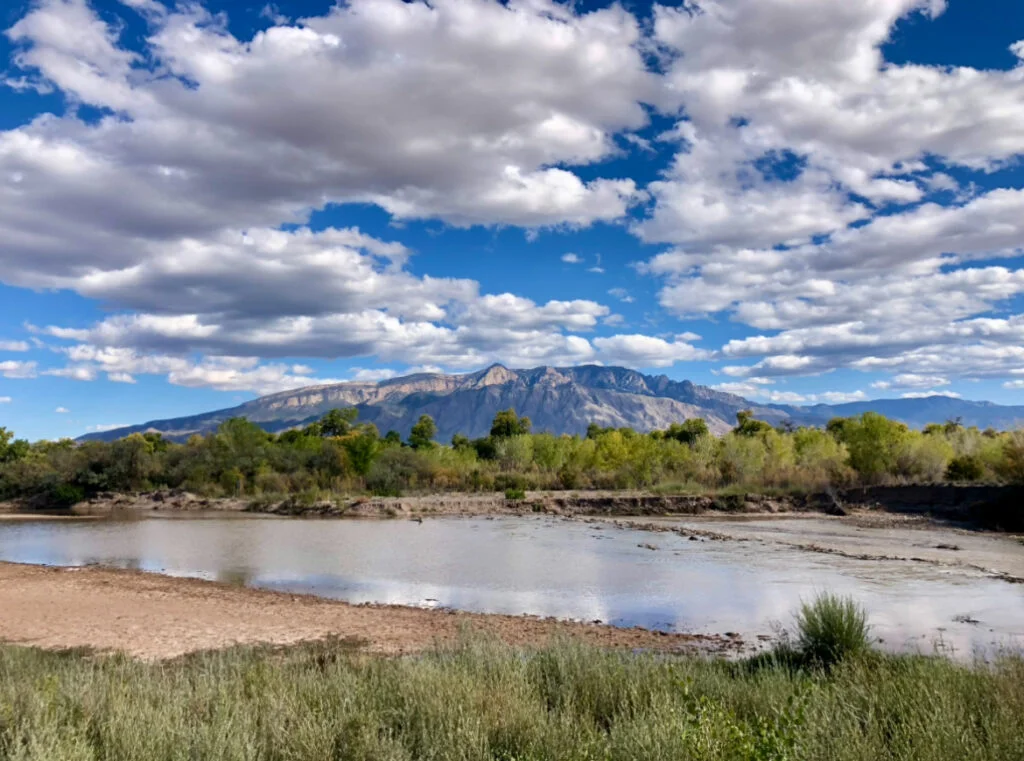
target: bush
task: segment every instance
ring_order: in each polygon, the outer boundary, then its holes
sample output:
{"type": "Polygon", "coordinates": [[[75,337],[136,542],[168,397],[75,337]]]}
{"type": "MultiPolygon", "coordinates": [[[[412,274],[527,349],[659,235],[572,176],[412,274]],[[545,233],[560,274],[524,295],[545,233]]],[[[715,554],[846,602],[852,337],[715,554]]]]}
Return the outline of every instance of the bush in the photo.
{"type": "Polygon", "coordinates": [[[63,483],[53,484],[47,495],[48,500],[54,507],[65,508],[69,508],[85,499],[85,495],[84,490],[80,487],[75,485],[63,483]]]}
{"type": "Polygon", "coordinates": [[[371,467],[365,479],[367,488],[377,496],[401,496],[402,490],[411,488],[424,487],[430,484],[433,472],[433,464],[417,450],[404,448],[388,448],[381,452],[371,467]]]}
{"type": "Polygon", "coordinates": [[[808,663],[830,666],[850,657],[862,654],[870,649],[869,627],[865,609],[851,598],[825,593],[818,595],[811,603],[804,602],[796,617],[797,631],[797,645],[801,654],[808,663]]]}
{"type": "Polygon", "coordinates": [[[520,488],[510,488],[505,490],[505,499],[512,501],[523,501],[526,497],[526,493],[524,489],[520,488]]]}
{"type": "Polygon", "coordinates": [[[983,464],[977,456],[967,455],[954,458],[947,467],[945,474],[946,479],[952,481],[976,481],[983,478],[985,471],[983,464]]]}
{"type": "Polygon", "coordinates": [[[1009,482],[1017,484],[1024,484],[1024,431],[1019,430],[1011,433],[1003,444],[1002,450],[1002,461],[999,466],[999,474],[1009,482]]]}

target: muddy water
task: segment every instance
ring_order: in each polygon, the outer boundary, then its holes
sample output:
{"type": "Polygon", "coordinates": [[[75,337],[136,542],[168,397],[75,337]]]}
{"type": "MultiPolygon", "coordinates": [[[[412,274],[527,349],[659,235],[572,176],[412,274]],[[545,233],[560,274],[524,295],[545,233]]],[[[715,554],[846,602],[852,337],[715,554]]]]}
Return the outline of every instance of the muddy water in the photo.
{"type": "MultiPolygon", "coordinates": [[[[423,521],[298,520],[283,518],[206,517],[86,522],[25,522],[0,524],[0,560],[59,565],[103,564],[314,594],[351,601],[460,608],[474,611],[551,616],[689,632],[742,634],[751,641],[788,622],[798,602],[824,589],[853,595],[865,605],[884,648],[932,651],[936,646],[959,657],[1024,646],[1024,585],[1005,583],[969,567],[886,560],[867,561],[807,551],[787,544],[791,537],[825,531],[828,524],[764,522],[767,532],[790,532],[780,541],[691,541],[679,535],[544,518],[438,519],[423,521]]],[[[715,531],[757,532],[753,523],[717,524],[715,531]]]]}

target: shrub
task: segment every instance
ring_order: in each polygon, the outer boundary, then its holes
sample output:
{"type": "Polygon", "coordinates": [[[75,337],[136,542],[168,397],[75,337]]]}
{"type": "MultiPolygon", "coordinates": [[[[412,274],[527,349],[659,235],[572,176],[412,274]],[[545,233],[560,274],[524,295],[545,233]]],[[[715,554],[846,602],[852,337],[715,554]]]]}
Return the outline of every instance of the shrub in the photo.
{"type": "Polygon", "coordinates": [[[1018,430],[1010,434],[1003,444],[1002,459],[999,468],[1000,475],[1011,483],[1024,484],[1024,431],[1018,430]]]}
{"type": "Polygon", "coordinates": [[[983,465],[978,457],[971,455],[957,457],[950,461],[945,473],[945,479],[952,481],[975,481],[979,480],[984,476],[985,470],[983,465]]]}
{"type": "Polygon", "coordinates": [[[831,666],[851,656],[862,654],[870,648],[869,626],[865,609],[851,598],[823,592],[810,602],[803,603],[796,617],[797,631],[797,645],[801,654],[807,662],[820,665],[831,666]]]}
{"type": "Polygon", "coordinates": [[[433,469],[432,463],[418,451],[406,448],[387,448],[378,455],[366,477],[366,487],[377,496],[400,496],[403,489],[427,486],[431,481],[433,469]]]}
{"type": "Polygon", "coordinates": [[[80,487],[75,485],[64,483],[53,484],[47,495],[49,501],[56,507],[65,508],[69,508],[82,501],[85,497],[84,490],[80,487]]]}
{"type": "Polygon", "coordinates": [[[524,489],[520,488],[509,488],[505,490],[505,499],[512,501],[523,501],[526,497],[526,493],[524,489]]]}

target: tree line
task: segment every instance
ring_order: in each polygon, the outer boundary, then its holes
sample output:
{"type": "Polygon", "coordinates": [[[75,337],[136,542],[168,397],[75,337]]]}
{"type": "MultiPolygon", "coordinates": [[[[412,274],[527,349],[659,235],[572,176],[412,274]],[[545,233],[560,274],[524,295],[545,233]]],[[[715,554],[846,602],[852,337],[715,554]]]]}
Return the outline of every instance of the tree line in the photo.
{"type": "Polygon", "coordinates": [[[172,442],[157,433],[133,434],[113,442],[60,440],[29,443],[0,426],[0,498],[32,498],[48,504],[68,505],[102,492],[134,492],[177,487],[208,496],[264,497],[364,493],[395,495],[418,491],[455,491],[654,488],[684,491],[724,489],[810,491],[859,485],[939,481],[1024,483],[1024,431],[984,431],[953,421],[916,430],[876,413],[831,420],[825,428],[775,426],[740,411],[735,428],[722,437],[713,436],[702,419],[689,419],[649,433],[591,425],[584,436],[531,433],[531,421],[510,409],[497,413],[488,435],[474,440],[457,433],[447,445],[436,442],[437,427],[429,415],[421,416],[405,441],[396,431],[382,436],[373,424],[359,422],[356,409],[333,409],[313,424],[272,435],[244,418],[227,419],[213,434],[192,436],[185,444],[172,442]]]}

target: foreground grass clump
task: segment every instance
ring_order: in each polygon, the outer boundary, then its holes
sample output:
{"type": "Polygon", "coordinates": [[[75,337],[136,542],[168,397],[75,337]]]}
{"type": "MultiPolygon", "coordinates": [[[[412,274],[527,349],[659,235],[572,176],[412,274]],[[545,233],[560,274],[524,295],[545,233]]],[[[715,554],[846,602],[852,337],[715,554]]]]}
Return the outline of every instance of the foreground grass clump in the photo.
{"type": "Polygon", "coordinates": [[[812,601],[803,603],[797,616],[797,646],[801,655],[813,664],[831,666],[847,658],[864,654],[870,647],[870,636],[866,610],[851,598],[825,593],[818,596],[812,601]]]}
{"type": "Polygon", "coordinates": [[[566,643],[526,653],[490,641],[468,639],[455,647],[412,659],[389,659],[353,653],[337,642],[282,650],[243,648],[158,665],[123,658],[51,653],[15,647],[0,647],[0,759],[154,761],[177,759],[273,760],[526,759],[575,760],[698,759],[959,760],[1024,758],[1024,660],[1008,659],[990,667],[969,667],[934,658],[865,655],[848,658],[829,670],[764,667],[699,659],[609,653],[566,643]]]}

